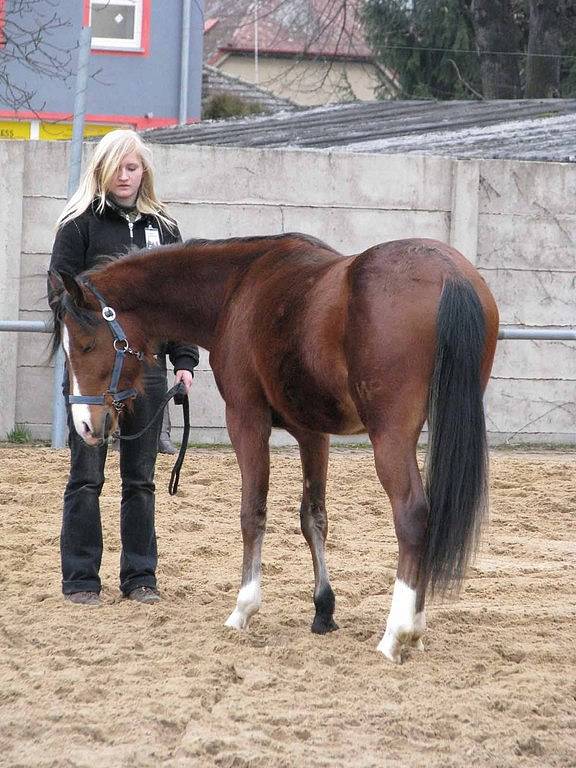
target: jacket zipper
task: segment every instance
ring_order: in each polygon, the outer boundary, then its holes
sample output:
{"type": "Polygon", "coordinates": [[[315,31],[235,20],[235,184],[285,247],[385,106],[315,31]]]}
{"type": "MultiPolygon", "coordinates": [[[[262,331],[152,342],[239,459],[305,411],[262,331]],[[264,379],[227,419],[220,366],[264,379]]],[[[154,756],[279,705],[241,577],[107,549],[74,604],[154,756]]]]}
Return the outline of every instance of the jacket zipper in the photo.
{"type": "Polygon", "coordinates": [[[131,243],[133,243],[133,231],[134,223],[129,221],[128,222],[129,230],[131,243]]]}

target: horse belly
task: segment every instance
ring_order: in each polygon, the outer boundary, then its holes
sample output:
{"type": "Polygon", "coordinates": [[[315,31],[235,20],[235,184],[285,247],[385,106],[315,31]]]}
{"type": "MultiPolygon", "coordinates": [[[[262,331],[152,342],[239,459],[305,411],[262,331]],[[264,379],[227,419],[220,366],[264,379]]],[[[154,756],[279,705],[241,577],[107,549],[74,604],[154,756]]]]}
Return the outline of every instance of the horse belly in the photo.
{"type": "Polygon", "coordinates": [[[367,431],[346,386],[335,377],[330,384],[321,382],[304,369],[294,365],[290,371],[281,370],[277,380],[282,383],[280,389],[270,398],[271,404],[275,411],[288,425],[291,423],[311,430],[332,434],[357,434],[367,431]]]}

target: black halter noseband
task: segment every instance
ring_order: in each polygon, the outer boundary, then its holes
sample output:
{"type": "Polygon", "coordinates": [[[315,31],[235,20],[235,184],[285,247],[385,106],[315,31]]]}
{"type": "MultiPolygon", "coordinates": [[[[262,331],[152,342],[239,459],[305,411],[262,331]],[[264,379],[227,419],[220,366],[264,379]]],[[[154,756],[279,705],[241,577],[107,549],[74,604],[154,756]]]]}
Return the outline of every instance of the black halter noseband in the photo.
{"type": "Polygon", "coordinates": [[[143,353],[132,349],[120,324],[117,320],[115,310],[107,304],[103,297],[87,280],[84,285],[92,292],[100,304],[103,317],[107,322],[114,339],[113,344],[115,351],[115,358],[110,385],[107,391],[101,395],[94,396],[68,395],[69,404],[105,405],[107,396],[111,396],[113,406],[120,412],[124,406],[126,400],[137,396],[137,390],[133,388],[118,391],[118,387],[126,354],[133,354],[140,362],[145,357],[143,353]]]}
{"type": "MultiPolygon", "coordinates": [[[[118,391],[118,387],[126,354],[134,355],[141,362],[144,358],[144,353],[131,348],[122,327],[116,318],[116,311],[107,304],[103,297],[89,282],[85,281],[84,285],[92,292],[100,304],[103,318],[107,321],[113,337],[113,344],[115,351],[115,358],[110,385],[107,391],[101,395],[96,396],[68,395],[69,404],[105,405],[107,396],[111,396],[114,408],[119,412],[124,408],[126,400],[137,397],[138,391],[134,388],[118,391]]],[[[158,417],[169,401],[173,397],[176,404],[181,404],[183,409],[184,423],[182,441],[178,457],[172,470],[169,486],[169,495],[175,495],[178,487],[180,471],[187,448],[190,427],[189,412],[189,402],[184,385],[180,382],[169,390],[153,416],[145,427],[138,433],[131,435],[117,435],[119,440],[128,441],[141,437],[158,417]]]]}

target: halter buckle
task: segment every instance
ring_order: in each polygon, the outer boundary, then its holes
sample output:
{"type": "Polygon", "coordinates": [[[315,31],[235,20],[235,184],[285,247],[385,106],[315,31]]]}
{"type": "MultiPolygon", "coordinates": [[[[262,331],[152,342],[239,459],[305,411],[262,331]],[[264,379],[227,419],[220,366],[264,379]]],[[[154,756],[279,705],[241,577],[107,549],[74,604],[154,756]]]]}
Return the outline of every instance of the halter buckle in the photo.
{"type": "Polygon", "coordinates": [[[108,322],[113,322],[116,318],[116,312],[112,307],[108,306],[104,306],[102,309],[102,315],[104,319],[108,322]]]}

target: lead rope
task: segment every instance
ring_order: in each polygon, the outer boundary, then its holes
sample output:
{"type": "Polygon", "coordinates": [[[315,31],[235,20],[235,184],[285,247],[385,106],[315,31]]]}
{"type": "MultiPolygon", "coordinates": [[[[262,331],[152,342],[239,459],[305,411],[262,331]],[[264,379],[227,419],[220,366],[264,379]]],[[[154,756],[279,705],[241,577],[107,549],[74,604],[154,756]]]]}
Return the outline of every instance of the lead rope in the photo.
{"type": "Polygon", "coordinates": [[[116,439],[127,441],[132,441],[142,436],[156,420],[171,399],[174,398],[175,404],[182,405],[183,411],[184,425],[182,439],[178,457],[172,470],[168,489],[170,495],[175,495],[178,488],[181,467],[182,467],[187,448],[190,428],[189,405],[189,401],[184,384],[180,382],[168,391],[154,414],[146,426],[136,434],[128,435],[118,435],[116,439]]]}

